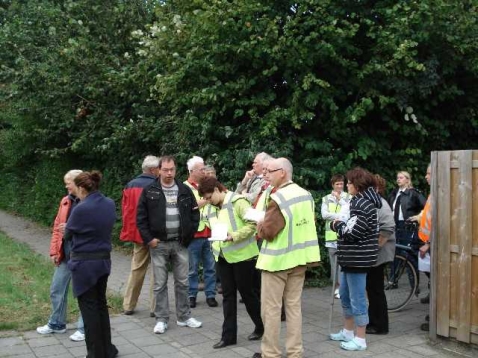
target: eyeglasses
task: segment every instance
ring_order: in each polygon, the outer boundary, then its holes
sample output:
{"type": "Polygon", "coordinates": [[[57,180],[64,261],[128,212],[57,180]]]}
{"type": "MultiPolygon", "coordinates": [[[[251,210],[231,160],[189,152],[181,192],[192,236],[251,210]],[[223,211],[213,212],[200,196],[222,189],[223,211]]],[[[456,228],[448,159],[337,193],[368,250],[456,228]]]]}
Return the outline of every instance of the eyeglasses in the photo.
{"type": "Polygon", "coordinates": [[[277,168],[279,169],[272,170],[268,169],[266,170],[268,174],[276,172],[280,170],[283,170],[283,168],[277,168]]]}

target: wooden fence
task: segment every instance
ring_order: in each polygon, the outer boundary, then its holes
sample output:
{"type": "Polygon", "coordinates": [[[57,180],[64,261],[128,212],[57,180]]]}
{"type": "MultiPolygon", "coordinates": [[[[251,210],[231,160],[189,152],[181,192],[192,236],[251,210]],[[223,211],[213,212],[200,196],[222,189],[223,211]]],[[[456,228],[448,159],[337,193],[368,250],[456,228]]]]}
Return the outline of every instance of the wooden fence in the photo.
{"type": "Polygon", "coordinates": [[[450,151],[432,152],[431,162],[432,230],[431,236],[432,246],[431,289],[430,314],[430,337],[435,340],[437,336],[454,338],[459,341],[469,343],[478,344],[478,150],[467,150],[465,151],[450,151]]]}

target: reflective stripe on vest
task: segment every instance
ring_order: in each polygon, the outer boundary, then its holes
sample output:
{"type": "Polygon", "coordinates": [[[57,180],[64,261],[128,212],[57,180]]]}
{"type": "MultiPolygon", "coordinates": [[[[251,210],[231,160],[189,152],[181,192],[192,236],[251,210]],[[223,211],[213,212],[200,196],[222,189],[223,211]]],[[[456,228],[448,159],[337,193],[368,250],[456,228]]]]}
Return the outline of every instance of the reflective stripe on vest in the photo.
{"type": "Polygon", "coordinates": [[[431,197],[429,196],[426,203],[422,213],[418,234],[422,242],[428,243],[430,238],[431,228],[431,197]]]}
{"type": "MultiPolygon", "coordinates": [[[[197,232],[201,232],[206,228],[204,227],[209,226],[207,215],[206,216],[205,211],[206,207],[210,204],[207,204],[200,209],[200,219],[198,227],[197,232]]],[[[198,203],[201,198],[197,189],[190,183],[186,180],[186,181],[182,182],[189,187],[192,191],[198,203]]]]}
{"type": "Polygon", "coordinates": [[[270,196],[278,205],[285,220],[285,228],[271,241],[264,241],[260,253],[257,264],[257,268],[272,272],[284,270],[314,262],[320,261],[320,255],[315,224],[314,211],[314,202],[310,193],[293,183],[280,189],[274,194],[270,196]]]}
{"type": "MultiPolygon", "coordinates": [[[[249,238],[240,242],[228,241],[229,242],[214,241],[212,245],[212,250],[217,262],[221,251],[223,256],[228,263],[234,263],[250,259],[258,255],[258,248],[254,235],[249,238]]],[[[235,214],[233,205],[237,200],[241,199],[248,200],[241,195],[229,192],[227,192],[222,206],[217,215],[217,217],[212,220],[212,225],[216,222],[222,222],[227,223],[229,232],[234,232],[246,225],[240,217],[235,214]]]]}

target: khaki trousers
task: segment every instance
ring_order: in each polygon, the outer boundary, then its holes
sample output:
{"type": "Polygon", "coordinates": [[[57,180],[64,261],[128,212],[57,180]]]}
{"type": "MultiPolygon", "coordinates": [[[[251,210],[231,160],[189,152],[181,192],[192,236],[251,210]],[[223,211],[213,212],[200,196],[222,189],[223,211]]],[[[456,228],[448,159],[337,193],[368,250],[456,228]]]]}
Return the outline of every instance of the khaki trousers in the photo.
{"type": "MultiPolygon", "coordinates": [[[[149,247],[140,244],[133,243],[134,246],[131,264],[131,270],[125,290],[125,294],[123,302],[123,309],[126,311],[133,311],[136,307],[143,284],[150,260],[149,247]]],[[[155,308],[155,304],[153,292],[153,288],[154,282],[153,275],[151,272],[150,295],[150,312],[154,312],[155,308]]]]}
{"type": "Polygon", "coordinates": [[[301,299],[306,270],[306,266],[300,266],[292,269],[276,272],[262,271],[261,304],[261,314],[265,329],[261,345],[262,358],[281,358],[281,350],[279,341],[280,337],[281,321],[280,322],[281,313],[282,299],[284,300],[285,310],[287,319],[286,323],[287,327],[286,352],[288,358],[299,358],[303,356],[301,299]]]}

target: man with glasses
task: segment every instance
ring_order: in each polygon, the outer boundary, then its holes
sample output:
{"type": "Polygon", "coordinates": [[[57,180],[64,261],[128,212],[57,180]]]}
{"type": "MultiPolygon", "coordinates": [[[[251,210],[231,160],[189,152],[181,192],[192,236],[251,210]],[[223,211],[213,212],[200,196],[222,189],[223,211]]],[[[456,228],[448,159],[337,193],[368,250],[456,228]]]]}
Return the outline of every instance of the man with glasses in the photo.
{"type": "Polygon", "coordinates": [[[252,164],[252,170],[246,171],[245,176],[237,186],[236,193],[242,194],[244,196],[251,202],[249,203],[254,203],[264,183],[264,179],[262,171],[263,167],[263,162],[272,158],[269,154],[264,152],[257,154],[252,164]]]}
{"type": "Polygon", "coordinates": [[[286,357],[299,357],[303,356],[301,299],[306,267],[317,265],[320,260],[320,255],[315,225],[314,208],[314,200],[310,193],[296,184],[292,180],[293,165],[285,158],[280,158],[268,163],[268,176],[270,184],[278,190],[271,194],[263,222],[258,222],[257,231],[260,238],[264,239],[257,262],[256,268],[262,270],[261,313],[265,328],[261,346],[261,353],[254,353],[253,358],[268,358],[281,356],[281,350],[279,341],[281,324],[280,317],[282,302],[284,302],[287,318],[286,357]]]}
{"type": "Polygon", "coordinates": [[[169,314],[168,289],[167,285],[168,277],[168,264],[170,264],[173,273],[175,290],[177,325],[183,327],[200,328],[202,323],[191,317],[188,296],[188,286],[189,254],[187,248],[193,238],[198,226],[200,217],[197,202],[190,188],[175,179],[176,165],[174,157],[170,156],[162,156],[159,163],[160,173],[159,179],[148,186],[144,189],[139,200],[137,211],[137,226],[145,245],[149,245],[152,266],[154,275],[154,290],[156,303],[155,310],[156,324],[152,332],[162,334],[168,329],[169,314]]]}
{"type": "Polygon", "coordinates": [[[200,212],[200,220],[198,229],[194,235],[194,239],[188,247],[189,255],[189,301],[191,309],[196,307],[196,301],[198,292],[199,280],[199,265],[201,261],[203,266],[204,290],[206,297],[206,302],[209,307],[217,307],[218,303],[215,298],[216,292],[216,279],[215,262],[208,239],[211,235],[211,231],[207,215],[211,208],[207,201],[199,196],[198,189],[199,182],[205,177],[205,166],[204,161],[201,157],[195,156],[186,161],[189,174],[188,179],[184,182],[192,191],[198,204],[200,212]]]}

